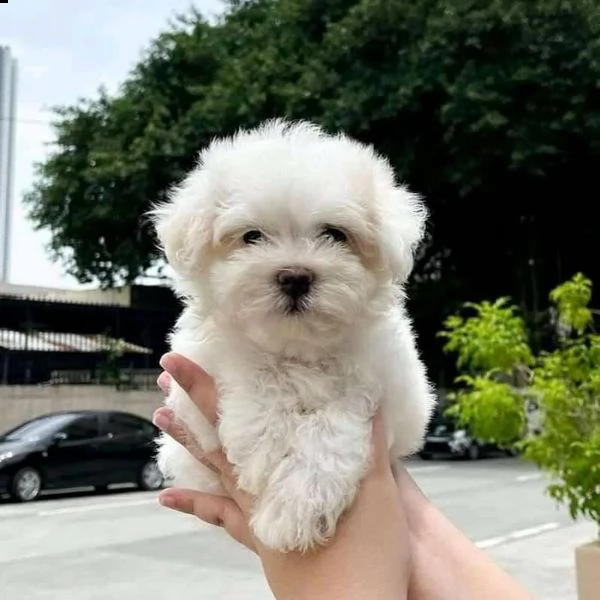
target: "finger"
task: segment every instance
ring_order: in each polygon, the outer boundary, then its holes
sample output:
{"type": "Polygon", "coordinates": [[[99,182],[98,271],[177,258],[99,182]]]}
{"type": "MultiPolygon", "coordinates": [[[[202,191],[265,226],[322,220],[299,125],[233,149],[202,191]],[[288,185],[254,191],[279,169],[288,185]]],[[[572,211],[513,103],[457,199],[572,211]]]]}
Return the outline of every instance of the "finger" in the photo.
{"type": "Polygon", "coordinates": [[[374,416],[372,425],[373,445],[373,467],[376,472],[380,474],[392,474],[387,438],[383,416],[381,409],[379,409],[374,416]]]}
{"type": "Polygon", "coordinates": [[[247,524],[247,520],[239,508],[232,499],[186,489],[173,488],[163,491],[159,496],[159,501],[161,505],[186,514],[192,515],[209,524],[222,527],[237,541],[251,550],[256,551],[255,544],[247,524]]]}
{"type": "Polygon", "coordinates": [[[179,384],[198,408],[209,421],[214,426],[218,420],[216,390],[212,378],[200,367],[188,359],[176,353],[167,353],[161,358],[160,363],[161,367],[179,384]]]}
{"type": "Polygon", "coordinates": [[[219,471],[213,463],[209,460],[195,437],[186,425],[182,422],[175,419],[173,411],[168,408],[158,408],[153,415],[153,422],[155,426],[168,435],[184,447],[193,457],[215,473],[219,473],[219,471]]]}
{"type": "Polygon", "coordinates": [[[158,408],[153,415],[153,421],[156,426],[183,446],[197,460],[212,471],[220,476],[224,488],[245,513],[249,513],[253,502],[252,497],[244,492],[238,487],[236,478],[232,466],[228,461],[224,453],[220,450],[205,453],[192,433],[183,422],[176,422],[172,409],[166,408],[158,408]]]}
{"type": "Polygon", "coordinates": [[[237,482],[237,478],[235,474],[232,466],[228,461],[225,454],[220,450],[205,454],[206,458],[220,474],[221,481],[223,486],[227,492],[245,514],[249,514],[252,508],[254,500],[252,496],[240,489],[237,482]]]}
{"type": "Polygon", "coordinates": [[[163,393],[164,397],[168,395],[171,382],[171,377],[166,371],[162,371],[157,380],[157,384],[163,393]]]}

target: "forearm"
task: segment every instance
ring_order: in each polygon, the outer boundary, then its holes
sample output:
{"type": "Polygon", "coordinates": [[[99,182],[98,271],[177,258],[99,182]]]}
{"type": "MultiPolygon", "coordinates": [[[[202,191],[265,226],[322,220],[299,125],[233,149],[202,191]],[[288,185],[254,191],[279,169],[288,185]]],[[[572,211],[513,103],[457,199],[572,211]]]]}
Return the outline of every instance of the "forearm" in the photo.
{"type": "Polygon", "coordinates": [[[271,572],[267,577],[275,598],[280,600],[403,600],[407,598],[406,593],[399,595],[398,589],[406,590],[408,586],[408,573],[400,580],[392,581],[388,573],[373,571],[372,564],[364,565],[359,569],[350,568],[346,565],[338,565],[336,561],[332,561],[333,567],[327,560],[329,567],[326,572],[310,567],[306,568],[290,565],[288,557],[286,564],[271,572]]]}
{"type": "Polygon", "coordinates": [[[427,500],[405,469],[399,469],[398,476],[401,499],[406,511],[411,543],[412,571],[409,592],[409,600],[507,600],[531,600],[531,596],[515,581],[469,540],[437,509],[427,500]]]}

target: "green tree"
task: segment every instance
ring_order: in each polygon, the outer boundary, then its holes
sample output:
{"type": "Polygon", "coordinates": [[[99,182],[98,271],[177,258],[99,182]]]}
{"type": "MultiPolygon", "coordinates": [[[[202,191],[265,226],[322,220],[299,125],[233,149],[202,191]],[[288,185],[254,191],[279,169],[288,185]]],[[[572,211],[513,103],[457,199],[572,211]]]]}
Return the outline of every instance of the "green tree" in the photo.
{"type": "Polygon", "coordinates": [[[57,111],[54,151],[40,167],[27,202],[34,225],[52,232],[51,252],[81,281],[99,280],[104,286],[136,279],[160,259],[150,227],[142,215],[193,164],[196,152],[213,138],[274,116],[312,119],[332,130],[343,130],[388,154],[402,179],[426,197],[432,216],[429,239],[417,264],[411,296],[423,346],[433,345],[438,323],[461,302],[510,294],[527,312],[537,313],[540,300],[576,265],[595,279],[599,268],[593,251],[596,243],[595,221],[587,217],[598,191],[596,172],[600,161],[600,5],[594,0],[498,0],[483,4],[474,0],[250,0],[230,2],[222,19],[211,25],[194,11],[175,23],[155,40],[114,97],[98,93],[98,97],[57,111]]]}
{"type": "Polygon", "coordinates": [[[470,0],[426,0],[419,2],[376,0],[258,0],[231,2],[221,21],[211,25],[196,12],[189,13],[155,40],[115,97],[104,95],[57,111],[55,150],[40,167],[27,201],[33,223],[52,232],[51,249],[82,282],[97,279],[106,285],[143,274],[158,258],[151,232],[141,215],[193,163],[197,150],[213,138],[276,115],[315,119],[330,129],[343,129],[389,154],[402,178],[427,196],[433,214],[432,239],[418,267],[416,281],[442,280],[452,298],[465,300],[465,290],[479,289],[482,296],[509,293],[534,307],[538,294],[547,292],[591,240],[593,228],[577,217],[585,211],[592,190],[597,190],[595,170],[600,154],[600,61],[600,6],[592,0],[498,0],[485,6],[470,0]],[[473,246],[488,268],[482,273],[472,259],[473,246]],[[547,210],[551,201],[561,206],[567,196],[572,210],[547,210]],[[568,230],[577,223],[576,241],[568,230]]]}
{"type": "Polygon", "coordinates": [[[442,335],[446,340],[446,350],[457,355],[459,364],[467,372],[458,378],[459,389],[449,410],[478,437],[506,445],[517,444],[528,458],[549,474],[552,480],[548,490],[553,498],[567,505],[573,518],[580,516],[589,517],[600,525],[600,336],[593,330],[593,313],[589,306],[592,296],[592,285],[589,279],[579,274],[551,291],[550,295],[556,333],[556,346],[535,356],[529,347],[523,319],[505,300],[471,306],[474,313],[467,317],[453,316],[447,319],[442,335]],[[540,412],[540,430],[536,432],[527,427],[527,409],[534,401],[540,412]],[[531,368],[529,380],[515,380],[514,375],[524,364],[531,368]]]}

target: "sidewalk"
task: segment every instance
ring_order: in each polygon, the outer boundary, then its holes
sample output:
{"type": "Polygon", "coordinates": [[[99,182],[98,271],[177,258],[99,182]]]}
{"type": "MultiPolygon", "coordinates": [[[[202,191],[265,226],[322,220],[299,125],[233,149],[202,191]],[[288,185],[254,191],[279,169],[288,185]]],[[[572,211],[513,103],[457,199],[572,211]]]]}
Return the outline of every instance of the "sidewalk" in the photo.
{"type": "MultiPolygon", "coordinates": [[[[568,525],[530,537],[503,543],[485,550],[497,564],[506,570],[530,592],[534,600],[577,600],[574,554],[576,546],[593,540],[597,534],[597,528],[591,523],[585,522],[568,525]]],[[[256,563],[249,554],[243,558],[248,561],[244,569],[238,568],[232,571],[230,566],[222,569],[208,568],[201,576],[198,583],[203,591],[202,598],[213,600],[268,600],[272,598],[256,563]]],[[[190,588],[190,577],[191,571],[183,569],[181,575],[181,594],[185,595],[185,590],[190,588]]],[[[178,594],[179,586],[175,585],[173,598],[178,594]]],[[[200,576],[196,569],[193,576],[200,576]]]]}
{"type": "Polygon", "coordinates": [[[486,550],[491,557],[529,590],[535,600],[577,600],[574,558],[574,551],[578,545],[592,541],[598,536],[598,529],[593,523],[585,522],[570,525],[529,538],[503,544],[486,550]]]}
{"type": "MultiPolygon", "coordinates": [[[[575,547],[593,540],[597,534],[597,528],[591,523],[585,522],[568,525],[530,537],[498,545],[483,551],[490,555],[495,562],[507,571],[525,587],[532,595],[534,600],[577,600],[574,558],[575,547]]],[[[198,585],[202,585],[203,593],[201,597],[212,600],[268,600],[272,598],[256,563],[249,554],[244,557],[244,569],[239,567],[232,571],[230,565],[223,569],[208,568],[199,579],[198,585]]],[[[194,587],[189,580],[191,571],[184,568],[181,575],[181,594],[194,587]]],[[[173,587],[175,597],[180,590],[178,584],[173,587]]],[[[196,569],[193,576],[200,576],[196,569]]],[[[174,582],[179,581],[177,577],[172,578],[174,582]]]]}

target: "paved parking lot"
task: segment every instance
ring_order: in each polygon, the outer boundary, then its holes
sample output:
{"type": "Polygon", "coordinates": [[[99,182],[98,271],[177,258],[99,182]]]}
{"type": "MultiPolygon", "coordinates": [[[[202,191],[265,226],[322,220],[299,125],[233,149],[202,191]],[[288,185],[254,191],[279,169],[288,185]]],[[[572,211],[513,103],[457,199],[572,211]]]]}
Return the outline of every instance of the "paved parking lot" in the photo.
{"type": "MultiPolygon", "coordinates": [[[[184,594],[205,600],[263,600],[271,597],[263,581],[258,563],[252,554],[238,547],[219,530],[201,524],[189,517],[173,513],[156,505],[156,494],[136,492],[117,492],[102,496],[84,494],[50,497],[26,506],[0,502],[0,599],[5,600],[106,600],[168,600],[184,594]]],[[[587,524],[574,525],[564,510],[558,510],[543,493],[544,481],[533,467],[514,459],[499,458],[472,462],[410,462],[410,469],[423,489],[457,526],[528,586],[537,598],[548,600],[576,600],[572,559],[574,544],[589,540],[595,531],[587,524]]]]}

